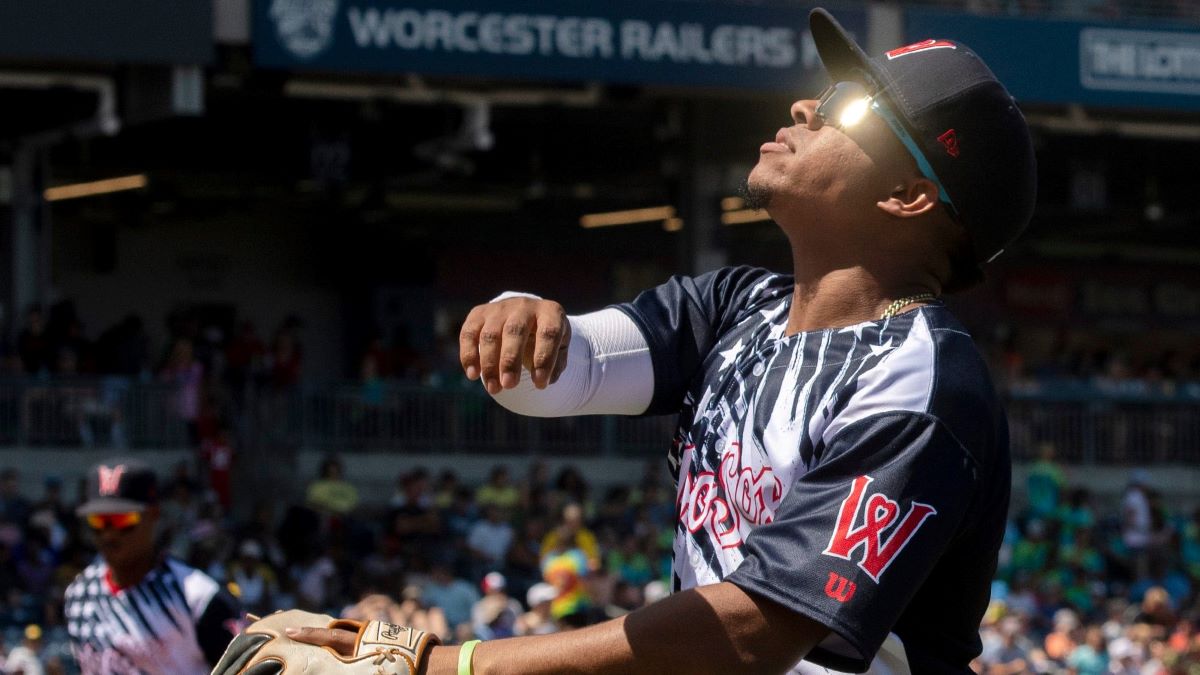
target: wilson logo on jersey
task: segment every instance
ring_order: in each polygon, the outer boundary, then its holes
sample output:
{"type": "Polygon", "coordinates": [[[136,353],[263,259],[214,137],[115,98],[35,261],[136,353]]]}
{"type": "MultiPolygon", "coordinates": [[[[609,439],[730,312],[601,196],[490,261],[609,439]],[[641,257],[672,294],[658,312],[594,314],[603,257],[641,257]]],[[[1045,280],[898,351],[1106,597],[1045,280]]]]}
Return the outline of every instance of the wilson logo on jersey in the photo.
{"type": "Polygon", "coordinates": [[[911,54],[934,49],[958,49],[954,43],[947,40],[939,40],[929,39],[921,42],[915,43],[886,52],[887,59],[891,60],[911,54]]]}
{"type": "Polygon", "coordinates": [[[858,565],[872,580],[878,583],[879,578],[911,540],[926,520],[938,512],[930,505],[913,502],[902,520],[899,516],[899,504],[882,493],[875,493],[864,499],[867,487],[874,479],[865,475],[854,479],[849,495],[841,503],[835,528],[828,545],[822,554],[853,561],[852,555],[859,549],[863,549],[858,565]]]}

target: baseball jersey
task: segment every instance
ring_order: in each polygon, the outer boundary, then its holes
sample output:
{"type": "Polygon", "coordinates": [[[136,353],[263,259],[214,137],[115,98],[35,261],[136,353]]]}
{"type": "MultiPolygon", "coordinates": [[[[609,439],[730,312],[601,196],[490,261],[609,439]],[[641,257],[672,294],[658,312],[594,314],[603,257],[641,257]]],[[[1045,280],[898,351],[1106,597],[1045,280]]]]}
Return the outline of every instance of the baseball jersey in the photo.
{"type": "Polygon", "coordinates": [[[135,586],[119,589],[112,583],[108,565],[100,558],[81,572],[66,590],[64,611],[73,652],[84,675],[199,675],[208,674],[240,627],[241,614],[237,601],[208,576],[170,557],[166,557],[135,586]]]}
{"type": "Polygon", "coordinates": [[[678,491],[673,583],[678,590],[725,580],[830,627],[831,633],[805,660],[840,671],[863,672],[886,641],[901,641],[910,672],[926,675],[970,673],[968,662],[981,651],[977,628],[987,604],[1008,505],[1010,482],[1007,425],[985,365],[968,334],[943,305],[935,303],[888,319],[785,336],[793,289],[792,277],[739,266],[692,278],[677,277],[619,307],[636,322],[650,346],[655,390],[648,414],[680,413],[668,460],[678,491]]]}

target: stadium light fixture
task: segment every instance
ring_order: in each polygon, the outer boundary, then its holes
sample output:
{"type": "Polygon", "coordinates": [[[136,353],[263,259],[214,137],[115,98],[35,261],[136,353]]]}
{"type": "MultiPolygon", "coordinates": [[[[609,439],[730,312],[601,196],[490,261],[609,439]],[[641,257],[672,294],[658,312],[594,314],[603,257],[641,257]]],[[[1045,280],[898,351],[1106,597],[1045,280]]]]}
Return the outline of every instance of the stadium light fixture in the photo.
{"type": "Polygon", "coordinates": [[[675,217],[676,211],[674,207],[668,206],[660,206],[611,212],[588,214],[580,217],[580,226],[587,229],[659,221],[666,221],[675,217]]]}
{"type": "Polygon", "coordinates": [[[734,225],[755,222],[770,220],[771,216],[765,210],[747,209],[738,209],[740,210],[728,211],[721,214],[721,221],[723,225],[734,225]]]}
{"type": "Polygon", "coordinates": [[[51,202],[95,196],[111,193],[145,188],[149,182],[145,173],[133,175],[65,185],[44,189],[43,196],[46,201],[51,202]]]}

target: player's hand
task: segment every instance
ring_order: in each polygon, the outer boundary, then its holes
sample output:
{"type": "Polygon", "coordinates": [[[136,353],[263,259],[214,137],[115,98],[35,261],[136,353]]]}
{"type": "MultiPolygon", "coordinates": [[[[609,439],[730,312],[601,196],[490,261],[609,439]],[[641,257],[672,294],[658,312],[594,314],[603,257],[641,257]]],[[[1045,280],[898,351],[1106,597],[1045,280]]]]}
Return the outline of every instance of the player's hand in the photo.
{"type": "Polygon", "coordinates": [[[285,629],[285,634],[292,640],[320,647],[329,647],[342,656],[349,656],[353,654],[356,644],[357,634],[349,630],[332,628],[308,627],[289,627],[285,629]]]}
{"type": "Polygon", "coordinates": [[[530,372],[535,386],[540,389],[556,382],[567,363],[567,352],[570,339],[570,324],[561,305],[553,301],[529,298],[510,298],[477,306],[468,314],[460,333],[460,361],[468,379],[481,379],[487,391],[493,395],[518,385],[522,365],[530,372]]]}

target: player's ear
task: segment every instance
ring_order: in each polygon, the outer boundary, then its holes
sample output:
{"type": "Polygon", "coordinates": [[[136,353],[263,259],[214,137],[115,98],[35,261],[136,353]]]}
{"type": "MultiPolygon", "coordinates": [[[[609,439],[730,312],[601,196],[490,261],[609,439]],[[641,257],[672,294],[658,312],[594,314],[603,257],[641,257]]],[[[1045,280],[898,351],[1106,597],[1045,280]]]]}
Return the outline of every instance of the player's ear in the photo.
{"type": "Polygon", "coordinates": [[[938,187],[929,179],[922,177],[913,177],[896,186],[887,198],[877,202],[877,207],[886,213],[897,218],[910,218],[926,214],[933,210],[937,204],[939,197],[938,187]]]}

